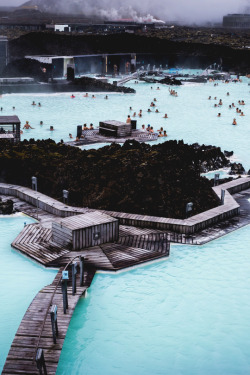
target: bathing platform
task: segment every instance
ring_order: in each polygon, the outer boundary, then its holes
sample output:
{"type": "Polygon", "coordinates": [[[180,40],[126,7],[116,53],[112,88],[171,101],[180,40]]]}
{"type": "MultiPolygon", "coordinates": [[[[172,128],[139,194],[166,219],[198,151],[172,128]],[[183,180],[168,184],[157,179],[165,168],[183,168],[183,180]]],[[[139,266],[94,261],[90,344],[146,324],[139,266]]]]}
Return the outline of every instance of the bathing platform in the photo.
{"type": "Polygon", "coordinates": [[[68,327],[75,308],[79,300],[85,293],[90,285],[95,274],[98,270],[113,272],[160,259],[167,259],[170,252],[170,243],[197,245],[202,244],[217,238],[250,223],[250,177],[245,177],[214,188],[215,192],[220,196],[222,188],[226,190],[224,205],[184,220],[176,220],[168,218],[159,218],[122,213],[97,211],[91,209],[70,207],[42,194],[28,188],[0,183],[0,198],[13,200],[15,208],[37,219],[37,223],[25,225],[21,232],[12,243],[13,247],[30,258],[46,267],[58,268],[59,270],[52,284],[45,287],[35,296],[25,314],[17,331],[4,366],[2,375],[13,374],[45,374],[43,366],[45,362],[47,375],[55,374],[68,327]],[[60,232],[65,245],[59,243],[55,240],[60,232]],[[68,308],[65,303],[65,286],[67,282],[68,308]],[[112,231],[112,237],[107,237],[107,230],[112,231]],[[58,327],[58,335],[55,328],[55,316],[58,327]],[[193,228],[199,228],[198,232],[193,232],[193,228]],[[86,216],[91,225],[87,226],[86,216]],[[120,224],[117,231],[117,220],[120,224]],[[68,271],[66,279],[64,271],[68,271]],[[92,241],[90,247],[87,241],[92,241]],[[73,241],[70,245],[69,238],[73,241]]]}
{"type": "Polygon", "coordinates": [[[13,242],[12,246],[26,255],[47,267],[58,267],[59,270],[52,284],[45,287],[36,295],[25,314],[13,340],[2,374],[39,374],[36,358],[38,349],[42,348],[47,374],[50,375],[55,374],[68,327],[75,308],[79,300],[91,283],[96,271],[100,270],[115,271],[164,257],[169,256],[170,243],[165,235],[157,233],[132,236],[123,235],[114,243],[106,243],[101,245],[74,251],[62,248],[51,242],[52,230],[44,227],[39,224],[31,224],[26,226],[13,242]],[[64,311],[62,285],[62,270],[68,270],[69,276],[67,283],[68,307],[65,315],[64,311]],[[57,316],[58,334],[54,343],[53,338],[51,318],[51,309],[55,304],[57,308],[57,316]],[[73,296],[73,276],[72,264],[77,263],[79,269],[80,259],[83,265],[83,279],[81,284],[81,274],[78,270],[76,276],[76,291],[73,296]]]}

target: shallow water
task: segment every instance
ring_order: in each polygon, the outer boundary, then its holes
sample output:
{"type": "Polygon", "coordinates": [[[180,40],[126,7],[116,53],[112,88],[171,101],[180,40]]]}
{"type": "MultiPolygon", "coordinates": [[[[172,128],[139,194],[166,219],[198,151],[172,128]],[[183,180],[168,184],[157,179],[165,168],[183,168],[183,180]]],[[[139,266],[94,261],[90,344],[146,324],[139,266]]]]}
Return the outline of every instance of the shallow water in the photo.
{"type": "Polygon", "coordinates": [[[203,246],[172,245],[170,259],[117,274],[96,274],[86,298],[81,299],[72,318],[61,355],[57,375],[79,375],[83,374],[94,375],[98,374],[107,375],[163,375],[167,374],[190,375],[247,375],[250,371],[249,343],[250,329],[250,254],[249,250],[250,226],[248,226],[203,246]]]}
{"type": "Polygon", "coordinates": [[[22,229],[25,221],[28,224],[36,221],[22,214],[7,217],[0,216],[1,241],[0,242],[1,285],[0,294],[1,307],[0,312],[0,372],[1,372],[10,347],[23,316],[32,300],[40,289],[46,285],[50,284],[53,280],[57,271],[53,270],[47,270],[29,259],[17,251],[11,248],[10,244],[16,237],[22,229]]]}
{"type": "Polygon", "coordinates": [[[182,139],[188,143],[212,144],[229,151],[234,150],[236,159],[242,162],[246,169],[250,169],[249,147],[250,125],[250,104],[248,80],[243,78],[243,83],[234,83],[224,84],[220,81],[218,86],[214,86],[214,83],[198,84],[186,84],[180,87],[173,87],[178,93],[178,97],[169,96],[168,86],[161,85],[158,91],[157,84],[153,84],[129,82],[125,85],[136,89],[136,94],[107,93],[109,100],[104,99],[106,93],[95,93],[96,98],[84,98],[82,93],[75,93],[75,99],[71,99],[71,93],[49,94],[40,95],[36,94],[18,94],[4,95],[0,100],[0,104],[3,108],[2,115],[18,114],[23,125],[27,119],[35,129],[24,130],[23,138],[51,138],[57,141],[63,140],[68,141],[70,132],[75,136],[77,124],[92,123],[98,128],[99,121],[114,119],[122,121],[126,120],[128,113],[132,116],[134,111],[138,113],[142,108],[143,118],[136,117],[139,129],[142,124],[151,124],[156,131],[162,126],[167,132],[169,138],[161,138],[156,143],[171,139],[182,139]],[[245,100],[246,106],[239,106],[246,116],[237,115],[235,110],[227,107],[233,102],[238,105],[238,100],[245,100]],[[146,113],[153,98],[157,99],[157,107],[160,113],[146,113]],[[220,98],[224,102],[221,107],[214,108],[214,104],[218,102],[220,98]],[[36,103],[41,102],[42,107],[30,105],[34,99],[36,103]],[[237,119],[238,126],[232,126],[233,118],[237,119]],[[53,132],[49,130],[51,125],[55,127],[53,132]],[[164,113],[168,114],[168,119],[163,118],[164,113]],[[44,125],[40,126],[40,121],[44,121],[44,125]],[[220,111],[221,117],[216,117],[220,111]],[[226,96],[229,91],[231,96],[226,96]],[[207,100],[210,95],[212,100],[207,100]],[[16,110],[11,110],[14,105],[16,110]],[[133,110],[129,111],[131,105],[133,110]],[[217,97],[217,101],[212,98],[217,97]]]}

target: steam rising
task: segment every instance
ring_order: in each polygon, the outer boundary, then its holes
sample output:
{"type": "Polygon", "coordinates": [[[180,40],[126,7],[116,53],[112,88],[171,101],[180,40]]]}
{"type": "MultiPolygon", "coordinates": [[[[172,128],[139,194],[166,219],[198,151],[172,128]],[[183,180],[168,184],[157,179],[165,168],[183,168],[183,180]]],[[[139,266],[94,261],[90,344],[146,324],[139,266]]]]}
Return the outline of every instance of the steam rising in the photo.
{"type": "MultiPolygon", "coordinates": [[[[38,5],[42,11],[57,13],[71,13],[89,16],[94,16],[108,20],[115,20],[123,18],[128,18],[138,22],[143,22],[147,19],[149,20],[161,19],[165,21],[177,21],[188,24],[194,23],[199,24],[206,22],[221,22],[223,15],[230,13],[241,13],[250,7],[250,0],[170,0],[145,0],[136,2],[133,0],[47,0],[30,0],[28,4],[38,5]]],[[[0,0],[0,4],[6,1],[0,0]]],[[[12,0],[13,2],[19,0],[12,0]]]]}

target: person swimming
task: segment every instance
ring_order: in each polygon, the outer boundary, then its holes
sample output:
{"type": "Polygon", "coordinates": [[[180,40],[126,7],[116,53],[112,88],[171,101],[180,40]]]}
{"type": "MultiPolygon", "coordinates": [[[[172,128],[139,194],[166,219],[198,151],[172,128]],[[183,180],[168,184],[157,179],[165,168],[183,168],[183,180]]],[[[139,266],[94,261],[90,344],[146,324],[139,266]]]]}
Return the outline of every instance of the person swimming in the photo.
{"type": "Polygon", "coordinates": [[[134,112],[132,116],[135,117],[136,117],[136,112],[134,112]]]}
{"type": "Polygon", "coordinates": [[[71,133],[69,133],[69,138],[72,139],[73,137],[71,133]]]}
{"type": "Polygon", "coordinates": [[[32,128],[30,124],[29,125],[29,121],[26,121],[25,126],[24,124],[23,129],[33,129],[35,128],[32,128]]]}
{"type": "Polygon", "coordinates": [[[234,117],[232,125],[237,125],[237,122],[235,118],[234,117]]]}
{"type": "Polygon", "coordinates": [[[72,93],[71,98],[75,98],[75,94],[74,96],[72,93]]]}
{"type": "Polygon", "coordinates": [[[145,125],[143,123],[141,130],[143,131],[147,130],[145,128],[145,125]]]}
{"type": "Polygon", "coordinates": [[[41,103],[39,101],[38,106],[39,107],[41,107],[41,103]]]}
{"type": "Polygon", "coordinates": [[[166,129],[165,131],[164,129],[163,136],[166,137],[167,137],[166,129]]]}
{"type": "Polygon", "coordinates": [[[84,96],[84,97],[88,97],[88,93],[87,92],[84,96]]]}
{"type": "Polygon", "coordinates": [[[91,122],[90,125],[89,130],[94,130],[93,124],[91,122]]]}
{"type": "Polygon", "coordinates": [[[34,107],[36,105],[35,101],[33,101],[32,104],[34,107]]]}
{"type": "Polygon", "coordinates": [[[50,131],[54,131],[54,127],[52,126],[50,126],[50,131]]]}
{"type": "Polygon", "coordinates": [[[86,122],[83,126],[83,130],[86,131],[84,130],[89,130],[89,127],[88,129],[86,122]]]}
{"type": "Polygon", "coordinates": [[[163,127],[162,127],[158,130],[156,131],[160,132],[163,132],[163,127]]]}
{"type": "Polygon", "coordinates": [[[151,111],[150,107],[147,111],[147,112],[151,112],[151,111]]]}
{"type": "Polygon", "coordinates": [[[95,95],[92,95],[92,99],[96,98],[95,95]]]}
{"type": "Polygon", "coordinates": [[[108,98],[107,94],[104,99],[108,99],[108,98]]]}
{"type": "Polygon", "coordinates": [[[221,113],[218,113],[217,117],[221,117],[221,113]]]}
{"type": "Polygon", "coordinates": [[[168,116],[166,112],[165,115],[164,114],[163,118],[168,118],[168,116]]]}
{"type": "Polygon", "coordinates": [[[43,125],[43,121],[40,121],[40,125],[43,125]]]}
{"type": "Polygon", "coordinates": [[[161,131],[160,131],[158,135],[158,137],[163,137],[163,135],[161,131]]]}
{"type": "Polygon", "coordinates": [[[13,105],[12,109],[15,110],[15,107],[13,105]]]}
{"type": "Polygon", "coordinates": [[[159,113],[159,110],[157,109],[156,108],[155,113],[159,113]]]}

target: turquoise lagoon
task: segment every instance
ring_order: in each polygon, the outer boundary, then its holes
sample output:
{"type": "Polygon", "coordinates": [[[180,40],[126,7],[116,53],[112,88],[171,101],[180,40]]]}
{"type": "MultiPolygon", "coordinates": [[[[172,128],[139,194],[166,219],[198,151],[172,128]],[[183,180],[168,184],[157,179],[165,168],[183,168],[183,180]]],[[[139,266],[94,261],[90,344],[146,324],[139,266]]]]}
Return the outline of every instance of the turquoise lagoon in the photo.
{"type": "Polygon", "coordinates": [[[129,270],[118,274],[97,274],[85,298],[81,299],[72,318],[61,354],[57,375],[128,375],[163,375],[167,374],[190,375],[245,375],[250,373],[250,318],[250,254],[249,250],[250,234],[250,225],[203,246],[172,245],[169,259],[129,270]]]}
{"type": "Polygon", "coordinates": [[[25,222],[28,224],[35,222],[34,220],[22,214],[0,217],[1,239],[0,244],[1,283],[0,296],[1,305],[0,314],[0,372],[1,372],[10,347],[23,316],[32,300],[40,289],[46,285],[50,284],[53,280],[57,271],[46,269],[24,256],[17,251],[11,248],[11,243],[23,228],[25,222]]]}
{"type": "Polygon", "coordinates": [[[171,139],[182,139],[187,143],[210,144],[220,146],[223,150],[234,151],[236,160],[242,162],[246,169],[250,169],[249,149],[250,127],[250,102],[248,80],[244,77],[242,83],[232,83],[226,84],[218,81],[218,86],[214,86],[214,83],[198,84],[188,83],[179,87],[174,87],[178,93],[178,97],[169,96],[168,86],[163,85],[157,90],[158,84],[153,84],[129,82],[125,85],[135,88],[136,94],[107,93],[109,100],[104,99],[106,93],[95,93],[96,98],[84,98],[82,93],[75,93],[75,99],[71,99],[71,93],[48,94],[44,95],[34,94],[18,94],[4,95],[0,100],[0,106],[3,107],[2,115],[18,114],[23,125],[27,119],[35,129],[24,130],[23,139],[28,138],[42,139],[51,138],[57,141],[69,141],[69,132],[76,136],[76,126],[85,123],[92,123],[97,127],[100,121],[111,119],[125,121],[128,114],[132,115],[134,111],[138,114],[141,108],[143,112],[142,118],[136,117],[139,129],[142,124],[150,124],[156,130],[162,127],[167,130],[168,138],[162,138],[155,143],[171,139]],[[239,106],[246,116],[241,116],[233,109],[227,107],[234,102],[238,106],[238,100],[245,100],[246,106],[239,106]],[[154,98],[158,99],[156,103],[160,113],[146,113],[154,98]],[[223,102],[223,106],[214,108],[214,104],[218,103],[220,98],[223,102]],[[31,105],[33,100],[42,103],[41,107],[31,105]],[[233,118],[237,119],[238,126],[232,126],[233,118]],[[51,125],[55,127],[53,132],[49,130],[51,125]],[[168,114],[168,119],[163,118],[164,113],[168,114]],[[220,111],[222,117],[216,117],[220,111]],[[40,121],[44,121],[44,125],[40,126],[40,121]],[[213,100],[207,100],[210,95],[213,100]],[[130,106],[134,109],[129,111],[130,106]],[[226,96],[228,91],[230,95],[226,96]]]}

